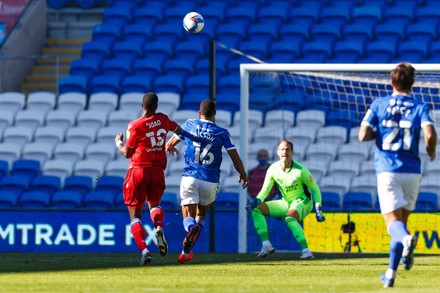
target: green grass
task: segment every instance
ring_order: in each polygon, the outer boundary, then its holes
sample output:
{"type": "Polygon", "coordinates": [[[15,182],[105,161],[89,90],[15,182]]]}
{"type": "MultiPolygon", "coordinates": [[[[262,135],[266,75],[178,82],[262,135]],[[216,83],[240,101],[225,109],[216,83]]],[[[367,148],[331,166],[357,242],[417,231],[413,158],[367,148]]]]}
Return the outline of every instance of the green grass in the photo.
{"type": "Polygon", "coordinates": [[[144,267],[138,266],[139,254],[100,254],[78,253],[72,254],[46,253],[1,253],[0,258],[0,292],[180,292],[358,292],[372,292],[390,290],[397,292],[438,292],[440,285],[438,256],[417,255],[414,266],[411,271],[400,270],[394,289],[383,289],[378,277],[388,267],[388,256],[384,254],[315,254],[315,260],[298,260],[299,253],[276,253],[262,260],[256,258],[254,254],[195,254],[194,260],[181,266],[177,261],[177,254],[170,254],[165,257],[154,254],[152,263],[144,267]]]}

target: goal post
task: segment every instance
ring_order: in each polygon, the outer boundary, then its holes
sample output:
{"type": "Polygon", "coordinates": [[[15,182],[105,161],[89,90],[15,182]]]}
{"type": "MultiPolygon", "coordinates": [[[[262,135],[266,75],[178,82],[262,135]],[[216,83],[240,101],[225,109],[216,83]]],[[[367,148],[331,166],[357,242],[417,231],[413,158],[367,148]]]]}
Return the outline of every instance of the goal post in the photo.
{"type": "MultiPolygon", "coordinates": [[[[380,84],[384,87],[390,84],[390,71],[395,68],[396,64],[240,64],[240,126],[239,153],[243,161],[244,165],[249,167],[248,162],[248,158],[250,142],[250,135],[249,112],[252,102],[250,98],[252,75],[273,73],[288,76],[292,74],[299,74],[300,78],[313,76],[308,86],[313,88],[315,80],[320,80],[326,82],[330,80],[335,83],[326,86],[326,90],[338,90],[339,87],[345,87],[344,82],[356,83],[359,89],[364,81],[380,84]],[[375,76],[367,75],[371,73],[378,73],[382,76],[377,80],[375,76]],[[345,73],[351,73],[348,77],[344,76],[345,73]]],[[[440,73],[440,64],[412,64],[416,71],[416,81],[414,85],[421,89],[419,94],[428,93],[435,110],[440,110],[440,101],[438,97],[440,81],[438,73],[440,73]],[[425,74],[431,72],[434,76],[429,79],[429,73],[427,79],[420,82],[417,79],[417,74],[425,74]]],[[[245,208],[247,203],[247,191],[240,189],[240,193],[238,223],[238,249],[239,253],[244,253],[249,252],[248,245],[248,222],[249,218],[245,208]]],[[[358,114],[368,108],[368,103],[360,102],[364,104],[358,114]]],[[[268,96],[267,99],[274,99],[274,96],[268,96]]],[[[327,99],[324,94],[321,99],[327,99]]],[[[378,97],[372,95],[371,99],[378,97]]],[[[350,111],[350,107],[345,110],[350,111]]],[[[338,99],[341,96],[336,95],[338,99]]],[[[286,229],[285,233],[289,233],[286,229]]]]}

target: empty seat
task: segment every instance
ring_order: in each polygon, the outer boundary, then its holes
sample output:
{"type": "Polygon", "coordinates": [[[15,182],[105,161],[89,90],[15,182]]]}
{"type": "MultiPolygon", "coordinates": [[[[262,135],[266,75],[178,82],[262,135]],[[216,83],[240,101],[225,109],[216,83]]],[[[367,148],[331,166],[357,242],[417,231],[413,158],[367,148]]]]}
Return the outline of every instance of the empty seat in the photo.
{"type": "Polygon", "coordinates": [[[313,8],[306,6],[302,6],[300,7],[289,7],[288,14],[288,18],[290,19],[294,19],[296,23],[300,25],[314,23],[319,22],[320,20],[321,15],[320,14],[321,10],[319,9],[313,8]]]}
{"type": "Polygon", "coordinates": [[[85,93],[69,92],[61,94],[58,96],[57,105],[57,109],[60,110],[67,110],[73,112],[77,114],[82,110],[85,109],[87,101],[87,97],[85,93]]]}
{"type": "Polygon", "coordinates": [[[28,127],[24,126],[12,126],[6,128],[3,134],[3,142],[6,143],[13,143],[22,146],[32,141],[33,140],[34,130],[28,127]]]}
{"type": "Polygon", "coordinates": [[[54,109],[54,108],[56,104],[56,97],[54,93],[48,92],[35,92],[31,93],[27,96],[26,107],[28,110],[32,110],[39,111],[45,113],[46,113],[50,110],[54,109]]]}
{"type": "Polygon", "coordinates": [[[358,191],[367,192],[371,194],[373,195],[371,196],[376,196],[377,192],[377,180],[375,175],[367,174],[363,174],[361,175],[353,178],[350,189],[350,192],[358,191]]]}
{"type": "Polygon", "coordinates": [[[172,114],[172,118],[177,124],[181,125],[189,119],[194,119],[198,118],[198,114],[197,111],[193,110],[178,110],[180,111],[176,111],[172,114]]]}
{"type": "Polygon", "coordinates": [[[265,125],[268,126],[272,126],[274,125],[283,129],[284,130],[293,127],[295,119],[295,114],[293,111],[287,110],[271,110],[266,113],[265,118],[265,125]]]}
{"type": "Polygon", "coordinates": [[[0,136],[6,128],[11,126],[14,124],[15,114],[16,113],[6,110],[0,110],[0,136]]]}
{"type": "Polygon", "coordinates": [[[366,52],[366,56],[360,60],[360,62],[371,63],[387,63],[396,56],[398,41],[394,40],[378,40],[370,42],[367,46],[366,52]]]}
{"type": "Polygon", "coordinates": [[[99,76],[94,76],[90,81],[90,93],[93,94],[93,93],[106,92],[114,93],[119,95],[121,90],[121,85],[122,77],[118,76],[110,75],[97,75],[99,76]]]}
{"type": "Polygon", "coordinates": [[[349,23],[352,21],[352,14],[353,10],[351,6],[347,6],[343,7],[339,5],[333,5],[329,7],[324,7],[321,12],[321,16],[323,24],[324,23],[332,23],[341,25],[349,23]]]}
{"type": "Polygon", "coordinates": [[[75,76],[82,76],[87,78],[88,79],[92,78],[95,75],[99,75],[101,71],[101,70],[100,66],[102,61],[98,60],[100,59],[95,59],[86,58],[82,59],[73,60],[70,66],[70,75],[75,76]]]}
{"type": "Polygon", "coordinates": [[[331,62],[335,62],[355,63],[365,55],[366,42],[362,41],[353,42],[349,37],[350,41],[343,41],[336,43],[334,51],[334,56],[331,62]]]}
{"type": "Polygon", "coordinates": [[[348,212],[369,212],[373,211],[373,201],[372,196],[370,193],[366,192],[347,192],[343,197],[342,207],[343,211],[348,212]]]}
{"type": "Polygon", "coordinates": [[[92,191],[90,192],[85,194],[85,195],[83,199],[83,206],[88,209],[103,210],[113,208],[114,204],[114,196],[111,192],[105,191],[92,191]]]}
{"type": "Polygon", "coordinates": [[[375,176],[376,175],[374,163],[374,160],[370,160],[365,162],[360,166],[360,175],[371,175],[375,176]]]}
{"type": "Polygon", "coordinates": [[[313,127],[294,127],[290,128],[285,131],[286,137],[286,139],[291,140],[294,146],[300,145],[307,146],[310,144],[315,142],[316,138],[316,129],[313,127]]]}
{"type": "Polygon", "coordinates": [[[154,79],[153,86],[156,92],[171,92],[175,93],[182,94],[184,87],[184,82],[186,78],[186,76],[182,76],[171,74],[169,75],[163,76],[159,76],[154,79]]]}
{"type": "Polygon", "coordinates": [[[318,129],[316,139],[317,143],[327,143],[331,144],[338,145],[344,144],[347,140],[347,130],[345,127],[339,126],[325,126],[318,129]]]}
{"type": "MultiPolygon", "coordinates": [[[[427,57],[429,53],[429,41],[413,40],[401,42],[399,46],[398,57],[397,55],[396,60],[405,60],[414,63],[419,63],[427,57]]],[[[420,32],[416,34],[421,36],[420,32]]]]}
{"type": "Polygon", "coordinates": [[[341,30],[342,25],[341,24],[329,23],[319,23],[321,24],[316,24],[312,25],[311,31],[313,40],[317,41],[317,40],[321,41],[330,42],[329,43],[342,39],[342,28],[341,30]]]}
{"type": "Polygon", "coordinates": [[[390,7],[387,7],[384,13],[384,19],[385,17],[387,23],[394,23],[398,24],[402,27],[402,23],[411,23],[414,21],[415,17],[415,13],[417,10],[417,3],[413,1],[411,1],[407,3],[406,2],[405,9],[402,9],[403,7],[399,5],[390,7]]]}
{"type": "Polygon", "coordinates": [[[5,160],[0,160],[0,179],[5,176],[9,174],[9,162],[5,160]]]}
{"type": "Polygon", "coordinates": [[[336,212],[341,211],[341,206],[340,197],[338,193],[334,192],[321,192],[322,202],[323,209],[328,212],[336,212]]]}
{"type": "Polygon", "coordinates": [[[15,143],[9,143],[3,142],[1,143],[0,144],[0,160],[7,161],[9,166],[12,166],[13,162],[21,157],[22,147],[23,146],[15,143]]]}
{"type": "Polygon", "coordinates": [[[16,207],[18,205],[19,197],[15,192],[11,191],[6,191],[0,190],[0,209],[7,209],[16,207]]]}
{"type": "Polygon", "coordinates": [[[440,189],[440,183],[438,179],[437,175],[433,174],[435,175],[431,175],[423,176],[420,185],[420,192],[431,192],[438,193],[440,189]]]}
{"type": "Polygon", "coordinates": [[[25,110],[21,111],[18,111],[15,117],[15,126],[22,127],[27,127],[35,131],[35,129],[44,124],[46,114],[47,113],[36,110],[25,110]]]}
{"type": "Polygon", "coordinates": [[[99,23],[93,27],[92,36],[92,40],[111,44],[122,39],[122,32],[121,25],[109,23],[99,23]]]}
{"type": "Polygon", "coordinates": [[[382,22],[384,11],[383,7],[379,6],[368,6],[367,5],[363,6],[355,7],[353,11],[353,18],[355,22],[360,23],[364,23],[369,25],[372,26],[378,23],[382,22]]]}
{"type": "Polygon", "coordinates": [[[333,53],[334,42],[326,40],[318,40],[314,41],[305,42],[302,50],[302,54],[301,58],[297,59],[296,62],[303,63],[316,63],[325,62],[332,57],[333,53]]]}
{"type": "Polygon", "coordinates": [[[98,131],[96,137],[96,143],[101,143],[110,144],[114,143],[114,139],[117,133],[124,133],[127,128],[127,127],[121,128],[123,127],[113,126],[109,126],[105,127],[101,127],[98,131]]]}
{"type": "MultiPolygon", "coordinates": [[[[89,99],[88,110],[101,111],[107,114],[111,111],[113,111],[117,108],[118,104],[119,96],[114,93],[110,93],[103,92],[99,93],[95,93],[90,95],[89,99]]],[[[82,118],[79,115],[78,119],[82,118]]]]}
{"type": "Polygon", "coordinates": [[[124,38],[125,40],[130,42],[131,43],[135,43],[143,45],[144,44],[153,36],[152,30],[153,26],[146,26],[142,24],[138,23],[133,23],[124,26],[123,31],[124,38]]]}
{"type": "Polygon", "coordinates": [[[436,160],[434,161],[427,161],[424,167],[423,175],[440,175],[440,161],[436,160]]]}
{"type": "Polygon", "coordinates": [[[117,6],[107,7],[104,11],[103,18],[103,22],[108,23],[117,24],[115,25],[123,26],[131,22],[132,22],[133,18],[132,11],[132,7],[127,5],[115,5],[117,6]]]}
{"type": "Polygon", "coordinates": [[[25,94],[18,92],[2,92],[4,93],[0,93],[0,103],[2,106],[2,110],[7,111],[8,111],[15,114],[16,113],[20,110],[22,110],[25,106],[25,101],[26,97],[25,94]]]}
{"type": "Polygon", "coordinates": [[[152,78],[147,76],[145,76],[139,73],[137,73],[137,75],[126,76],[122,81],[122,93],[139,93],[137,92],[145,93],[151,91],[152,87],[152,78]]]}
{"type": "MultiPolygon", "coordinates": [[[[206,53],[208,49],[208,42],[204,43],[204,41],[200,42],[198,46],[194,46],[194,41],[192,38],[186,41],[178,42],[176,45],[174,53],[176,57],[177,60],[181,60],[185,59],[187,60],[196,61],[197,59],[201,59],[206,57],[206,53]]],[[[198,34],[195,35],[198,36],[198,34]]]]}
{"type": "Polygon", "coordinates": [[[253,141],[254,143],[271,141],[278,142],[284,137],[284,132],[282,128],[278,127],[275,125],[271,126],[267,126],[258,128],[256,128],[254,133],[253,136],[253,141]]]}
{"type": "Polygon", "coordinates": [[[86,160],[94,160],[106,163],[114,158],[114,147],[112,144],[104,143],[91,143],[86,147],[85,152],[85,156],[84,156],[86,160]]]}
{"type": "Polygon", "coordinates": [[[418,212],[434,212],[438,211],[438,198],[437,193],[429,192],[420,192],[416,203],[415,211],[418,212]]]}
{"type": "Polygon", "coordinates": [[[61,178],[57,176],[43,175],[39,175],[34,178],[29,186],[30,190],[35,191],[39,191],[44,192],[50,195],[54,194],[56,192],[60,191],[61,187],[61,178]]]}
{"type": "MultiPolygon", "coordinates": [[[[402,25],[401,23],[388,22],[390,23],[384,23],[379,25],[375,27],[375,35],[376,39],[385,41],[387,40],[396,41],[400,42],[400,41],[405,39],[406,37],[406,25],[402,25]]],[[[399,10],[403,11],[403,10],[399,8],[399,10]]]]}
{"type": "MultiPolygon", "coordinates": [[[[36,129],[34,137],[34,143],[41,144],[45,144],[49,146],[47,151],[51,150],[50,151],[50,156],[52,153],[52,151],[55,145],[61,142],[63,142],[65,133],[65,130],[56,126],[43,126],[45,127],[40,127],[36,129]]],[[[34,150],[34,146],[30,149],[34,150]]]]}
{"type": "Polygon", "coordinates": [[[30,182],[30,179],[27,177],[19,175],[8,175],[1,178],[0,185],[0,190],[5,191],[9,191],[13,192],[19,196],[24,192],[28,190],[30,182]]]}
{"type": "Polygon", "coordinates": [[[319,182],[323,177],[327,176],[329,163],[326,161],[321,160],[313,158],[310,158],[303,162],[303,165],[307,167],[307,168],[315,179],[316,182],[319,182]]]}
{"type": "Polygon", "coordinates": [[[87,176],[78,176],[72,175],[74,176],[69,176],[65,178],[64,182],[63,191],[76,192],[80,193],[82,195],[93,190],[93,182],[91,177],[87,176]]]}
{"type": "Polygon", "coordinates": [[[75,92],[87,94],[88,93],[88,89],[87,78],[83,76],[68,75],[63,77],[59,79],[58,84],[58,88],[59,94],[67,93],[71,92],[75,92]]]}
{"type": "Polygon", "coordinates": [[[302,110],[297,113],[296,121],[296,125],[297,127],[301,127],[305,126],[315,128],[317,129],[325,125],[325,113],[324,111],[316,110],[302,110]]]}
{"type": "Polygon", "coordinates": [[[78,143],[68,142],[64,143],[60,143],[55,146],[53,154],[53,159],[60,160],[65,160],[74,163],[83,158],[85,149],[86,146],[78,143]]]}
{"type": "Polygon", "coordinates": [[[235,43],[239,41],[247,36],[247,25],[241,25],[233,23],[226,23],[228,24],[220,25],[218,28],[216,34],[217,38],[216,39],[218,42],[226,44],[231,43],[235,43]]]}
{"type": "MultiPolygon", "coordinates": [[[[144,94],[145,93],[138,92],[140,93],[125,93],[120,96],[119,106],[119,110],[123,110],[132,111],[136,113],[140,114],[141,110],[142,99],[144,94]]],[[[160,101],[159,103],[159,108],[160,106],[160,101]]]]}
{"type": "Polygon", "coordinates": [[[327,192],[334,192],[338,193],[341,197],[350,190],[351,178],[349,178],[345,176],[336,175],[328,174],[330,175],[323,177],[319,182],[320,189],[327,192]]]}
{"type": "MultiPolygon", "coordinates": [[[[166,75],[170,75],[178,77],[186,78],[187,76],[192,75],[196,72],[194,72],[195,64],[195,60],[189,59],[176,59],[178,58],[174,59],[166,60],[164,64],[164,71],[166,75]]],[[[181,89],[184,85],[178,85],[181,89]]],[[[162,91],[166,91],[163,88],[162,91]]],[[[182,81],[185,82],[184,78],[182,81]]]]}
{"type": "Polygon", "coordinates": [[[280,41],[273,42],[271,45],[270,52],[270,56],[268,56],[268,60],[272,62],[277,62],[288,63],[299,57],[301,53],[302,41],[298,41],[296,46],[290,42],[289,41],[279,40],[280,41]]]}
{"type": "Polygon", "coordinates": [[[83,44],[81,52],[81,59],[90,60],[94,60],[91,62],[98,62],[98,64],[102,64],[100,63],[105,59],[106,59],[110,58],[111,54],[111,43],[100,41],[91,41],[83,44]]]}
{"type": "Polygon", "coordinates": [[[359,164],[358,162],[348,161],[334,161],[329,163],[329,174],[331,174],[345,176],[348,178],[352,178],[359,175],[359,164]]]}
{"type": "MultiPolygon", "coordinates": [[[[248,111],[248,118],[249,130],[252,134],[257,128],[262,127],[263,123],[263,112],[262,112],[258,110],[252,110],[252,109],[248,111]]],[[[234,125],[240,126],[240,122],[242,118],[240,111],[238,111],[234,113],[233,124],[234,125]]]]}
{"type": "Polygon", "coordinates": [[[166,176],[165,180],[166,182],[166,192],[172,192],[170,193],[180,194],[180,185],[182,177],[181,175],[173,175],[171,176],[166,176]]]}
{"type": "Polygon", "coordinates": [[[41,167],[40,166],[40,162],[36,160],[21,159],[14,161],[14,162],[10,171],[10,175],[14,175],[26,177],[28,180],[32,180],[32,179],[40,174],[41,167]]]}
{"type": "Polygon", "coordinates": [[[177,194],[170,192],[164,192],[164,193],[161,200],[160,205],[163,209],[167,211],[171,210],[178,210],[180,207],[180,198],[177,194]]]}
{"type": "Polygon", "coordinates": [[[60,177],[63,182],[64,178],[71,175],[73,170],[73,163],[69,161],[52,159],[54,160],[49,160],[45,162],[42,169],[43,175],[51,175],[60,177]]]}
{"type": "Polygon", "coordinates": [[[149,60],[156,59],[161,61],[162,62],[167,59],[175,57],[174,56],[174,46],[175,46],[174,42],[169,42],[162,40],[156,40],[151,42],[147,42],[144,46],[143,51],[144,49],[144,58],[148,59],[149,60]]]}
{"type": "Polygon", "coordinates": [[[81,127],[86,127],[90,129],[92,129],[96,131],[101,127],[105,126],[107,123],[108,114],[106,112],[92,109],[88,110],[84,110],[79,113],[77,119],[77,126],[83,128],[81,127]]]}
{"type": "MultiPolygon", "coordinates": [[[[134,112],[125,110],[121,110],[117,111],[114,111],[110,112],[108,120],[108,125],[106,126],[124,130],[127,129],[128,124],[133,120],[134,120],[139,117],[134,112]]],[[[102,129],[101,127],[99,130],[102,129]]]]}
{"type": "Polygon", "coordinates": [[[153,57],[149,57],[144,59],[138,59],[134,62],[132,70],[133,70],[133,75],[138,76],[143,76],[144,80],[148,80],[148,84],[145,85],[151,87],[151,81],[155,76],[160,75],[162,74],[164,69],[163,68],[164,60],[165,58],[160,57],[156,57],[156,59],[153,55],[153,57]]]}
{"type": "Polygon", "coordinates": [[[338,145],[334,145],[324,142],[322,143],[318,143],[310,144],[306,151],[306,159],[321,160],[328,163],[336,158],[339,146],[338,145]]]}
{"type": "Polygon", "coordinates": [[[128,167],[129,162],[128,160],[124,160],[120,159],[122,160],[116,160],[108,162],[108,163],[105,168],[105,175],[108,176],[116,176],[123,177],[125,178],[128,167]]]}
{"type": "Polygon", "coordinates": [[[73,175],[80,176],[88,176],[97,179],[102,176],[104,172],[105,162],[98,161],[82,160],[78,160],[74,166],[73,171],[73,175]]]}
{"type": "Polygon", "coordinates": [[[350,143],[341,145],[338,151],[338,160],[350,162],[358,164],[363,163],[368,160],[370,145],[363,142],[352,142],[350,143]]]}
{"type": "Polygon", "coordinates": [[[76,122],[77,112],[64,109],[65,110],[61,109],[57,110],[49,111],[46,116],[46,126],[51,127],[55,127],[59,128],[64,132],[69,128],[75,125],[76,122]]]}
{"type": "Polygon", "coordinates": [[[122,191],[122,190],[124,183],[124,177],[118,176],[110,176],[107,175],[100,177],[98,181],[96,182],[95,191],[106,191],[110,192],[115,196],[122,191]]]}
{"type": "Polygon", "coordinates": [[[43,191],[27,191],[29,192],[24,192],[21,196],[20,201],[20,205],[22,208],[35,209],[42,209],[47,208],[50,206],[51,194],[48,193],[43,191]]]}
{"type": "Polygon", "coordinates": [[[82,204],[82,199],[83,195],[81,193],[73,191],[61,191],[53,194],[51,202],[51,206],[56,209],[69,209],[67,210],[81,208],[82,204]]]}
{"type": "Polygon", "coordinates": [[[220,192],[231,192],[238,193],[241,186],[236,176],[229,176],[224,179],[220,185],[220,192]]]}
{"type": "Polygon", "coordinates": [[[239,196],[238,192],[219,192],[217,195],[215,203],[215,210],[218,211],[238,211],[239,205],[239,196]]]}
{"type": "MultiPolygon", "coordinates": [[[[115,83],[123,78],[128,75],[132,74],[132,67],[131,63],[127,60],[121,59],[116,59],[116,57],[112,59],[107,59],[103,61],[101,66],[102,76],[108,77],[112,76],[117,78],[112,81],[115,83]]],[[[115,84],[112,88],[110,84],[104,84],[103,79],[97,78],[93,78],[91,85],[92,87],[91,92],[104,92],[104,90],[101,90],[100,87],[104,87],[111,88],[114,93],[119,93],[119,87],[117,88],[115,84]],[[115,90],[118,89],[118,91],[115,90]]]]}

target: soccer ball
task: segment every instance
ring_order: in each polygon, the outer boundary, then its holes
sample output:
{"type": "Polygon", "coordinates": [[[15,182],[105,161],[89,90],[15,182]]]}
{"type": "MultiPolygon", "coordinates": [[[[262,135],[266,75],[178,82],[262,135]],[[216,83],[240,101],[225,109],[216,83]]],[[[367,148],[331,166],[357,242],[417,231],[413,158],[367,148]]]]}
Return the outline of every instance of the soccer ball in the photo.
{"type": "Polygon", "coordinates": [[[203,29],[204,25],[204,20],[202,16],[199,13],[195,12],[191,12],[187,14],[186,15],[183,20],[183,26],[185,30],[191,33],[197,33],[201,31],[203,29]]]}

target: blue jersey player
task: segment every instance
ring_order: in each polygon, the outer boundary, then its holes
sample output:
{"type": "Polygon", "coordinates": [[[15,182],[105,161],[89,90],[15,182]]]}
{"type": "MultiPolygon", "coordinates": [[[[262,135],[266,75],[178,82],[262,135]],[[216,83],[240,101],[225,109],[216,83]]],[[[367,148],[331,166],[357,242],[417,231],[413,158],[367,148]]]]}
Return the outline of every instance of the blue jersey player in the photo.
{"type": "Polygon", "coordinates": [[[390,263],[387,271],[380,278],[385,287],[393,287],[400,259],[406,271],[412,267],[414,250],[417,243],[417,235],[411,235],[407,229],[407,223],[410,212],[414,210],[418,195],[421,178],[421,161],[419,155],[419,141],[422,129],[427,153],[432,160],[436,157],[436,144],[437,136],[433,120],[433,114],[429,105],[416,100],[411,93],[415,70],[410,63],[399,63],[391,73],[391,84],[394,92],[389,96],[374,100],[362,121],[358,136],[360,141],[375,140],[376,144],[375,159],[375,168],[377,176],[378,196],[381,210],[388,232],[391,237],[390,248],[390,263]]]}
{"type": "Polygon", "coordinates": [[[222,147],[226,149],[233,162],[235,168],[239,174],[238,178],[238,182],[242,182],[242,188],[246,188],[249,183],[245,169],[236,149],[231,139],[229,132],[224,128],[220,127],[213,122],[215,118],[216,110],[216,106],[214,101],[208,99],[201,101],[199,112],[200,119],[189,119],[180,127],[195,136],[204,139],[201,143],[188,140],[182,136],[175,135],[166,143],[166,150],[173,155],[178,151],[173,147],[184,139],[186,144],[184,158],[185,163],[182,175],[183,175],[180,187],[180,194],[184,228],[188,233],[183,242],[183,249],[178,258],[179,263],[183,263],[192,259],[193,255],[191,250],[204,225],[206,214],[214,202],[219,188],[220,170],[222,159],[222,147]]]}

